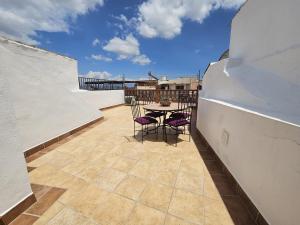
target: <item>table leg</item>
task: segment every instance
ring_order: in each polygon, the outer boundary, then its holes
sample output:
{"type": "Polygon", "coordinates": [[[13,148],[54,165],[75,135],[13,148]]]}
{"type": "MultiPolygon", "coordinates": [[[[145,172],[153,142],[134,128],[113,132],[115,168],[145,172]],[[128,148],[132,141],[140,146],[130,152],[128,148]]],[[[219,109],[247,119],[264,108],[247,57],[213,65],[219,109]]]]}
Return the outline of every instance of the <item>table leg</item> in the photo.
{"type": "Polygon", "coordinates": [[[166,140],[166,123],[165,125],[166,115],[168,113],[164,112],[163,121],[163,140],[167,141],[166,140]]]}

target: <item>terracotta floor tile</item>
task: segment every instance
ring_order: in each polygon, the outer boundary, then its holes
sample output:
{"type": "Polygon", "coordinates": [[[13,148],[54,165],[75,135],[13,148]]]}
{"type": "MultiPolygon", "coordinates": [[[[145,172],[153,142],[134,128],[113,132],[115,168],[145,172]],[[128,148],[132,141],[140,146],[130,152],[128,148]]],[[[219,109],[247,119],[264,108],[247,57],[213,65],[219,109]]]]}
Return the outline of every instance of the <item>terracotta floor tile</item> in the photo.
{"type": "Polygon", "coordinates": [[[151,180],[160,184],[167,185],[171,187],[173,187],[175,183],[177,175],[177,172],[174,170],[156,170],[151,176],[151,180]]]}
{"type": "Polygon", "coordinates": [[[180,167],[180,170],[184,172],[191,173],[196,174],[194,175],[202,176],[204,173],[204,163],[202,161],[198,160],[183,160],[180,167]]]}
{"type": "Polygon", "coordinates": [[[29,164],[31,166],[38,167],[43,165],[46,164],[50,165],[55,168],[61,168],[63,167],[72,161],[73,159],[70,155],[53,150],[53,151],[46,153],[44,152],[42,156],[39,158],[33,161],[29,164]]]}
{"type": "MultiPolygon", "coordinates": [[[[170,215],[167,215],[165,223],[165,225],[193,225],[193,224],[180,219],[170,215]]],[[[221,225],[219,224],[214,224],[217,225],[221,225]]]]}
{"type": "Polygon", "coordinates": [[[88,219],[80,214],[71,209],[67,208],[65,208],[61,211],[48,222],[47,225],[89,225],[96,224],[89,219],[88,219]]]}
{"type": "Polygon", "coordinates": [[[73,161],[65,166],[65,167],[62,168],[62,172],[63,171],[70,174],[75,175],[82,171],[83,170],[87,167],[87,163],[83,161],[77,161],[75,160],[73,161]]]}
{"type": "Polygon", "coordinates": [[[139,178],[133,176],[129,176],[123,180],[118,186],[115,191],[117,193],[121,195],[134,200],[138,200],[140,196],[147,184],[145,181],[139,178]]]}
{"type": "Polygon", "coordinates": [[[48,159],[47,163],[55,168],[57,168],[59,169],[64,167],[74,161],[74,159],[71,155],[59,152],[60,151],[52,151],[51,153],[47,153],[46,156],[52,153],[53,153],[53,156],[48,159]]]}
{"type": "Polygon", "coordinates": [[[85,189],[81,192],[80,192],[70,200],[68,200],[65,204],[73,208],[77,211],[88,217],[90,217],[93,213],[96,207],[106,201],[109,195],[109,193],[96,187],[92,185],[91,185],[86,189],[85,189]]]}
{"type": "Polygon", "coordinates": [[[89,184],[90,183],[88,183],[82,179],[75,177],[73,179],[67,182],[62,185],[66,190],[62,196],[59,199],[60,202],[65,203],[69,201],[71,199],[75,197],[81,192],[82,192],[88,188],[89,184]]]}
{"type": "Polygon", "coordinates": [[[212,220],[215,219],[217,219],[227,221],[230,216],[226,206],[222,200],[216,200],[208,198],[205,199],[205,204],[204,209],[205,217],[212,220]]]}
{"type": "Polygon", "coordinates": [[[72,179],[72,175],[71,175],[53,167],[53,166],[46,164],[44,165],[39,167],[34,170],[30,173],[29,174],[30,182],[33,183],[41,184],[51,186],[60,187],[60,185],[71,179],[72,179]]]}
{"type": "Polygon", "coordinates": [[[49,165],[45,165],[41,166],[32,171],[29,175],[31,182],[32,183],[36,183],[33,181],[37,180],[40,184],[40,181],[44,182],[44,180],[50,176],[52,176],[57,170],[51,166],[49,165]]]}
{"type": "Polygon", "coordinates": [[[94,163],[100,166],[107,168],[112,166],[119,158],[120,157],[113,154],[107,153],[109,154],[102,155],[100,159],[95,161],[94,163]]]}
{"type": "Polygon", "coordinates": [[[204,176],[198,176],[188,173],[184,172],[180,172],[178,175],[175,186],[177,189],[181,189],[189,191],[200,194],[203,194],[204,178],[204,176]]]}
{"type": "Polygon", "coordinates": [[[61,203],[57,201],[40,217],[39,218],[34,224],[35,225],[43,225],[45,224],[56,215],[64,208],[64,205],[61,203]]]}
{"type": "Polygon", "coordinates": [[[143,144],[133,137],[131,112],[129,107],[125,106],[104,111],[105,120],[89,128],[62,141],[58,145],[54,145],[26,159],[29,167],[38,167],[29,173],[32,188],[38,200],[42,200],[52,187],[67,189],[55,202],[51,196],[39,207],[33,208],[35,213],[44,214],[34,223],[38,225],[45,224],[88,224],[107,225],[111,224],[126,225],[158,225],[162,224],[171,225],[208,225],[251,224],[252,222],[246,210],[237,198],[228,198],[228,196],[234,196],[220,166],[213,160],[213,156],[199,140],[197,135],[189,142],[186,136],[180,135],[180,142],[176,148],[173,144],[175,139],[171,135],[168,143],[163,142],[161,136],[157,141],[155,136],[148,136],[143,144]],[[51,201],[55,203],[45,212],[46,206],[51,201]],[[93,218],[97,219],[97,223],[93,218]]]}
{"type": "Polygon", "coordinates": [[[87,165],[86,168],[85,168],[78,173],[75,174],[76,177],[83,179],[87,182],[91,182],[96,179],[99,175],[105,168],[101,168],[93,166],[91,166],[87,165]]]}
{"type": "Polygon", "coordinates": [[[183,191],[179,190],[175,190],[170,205],[169,210],[168,212],[172,215],[179,217],[186,221],[201,225],[204,224],[204,197],[198,195],[183,191]]]}
{"type": "Polygon", "coordinates": [[[179,168],[181,161],[181,159],[177,158],[178,159],[174,159],[167,157],[164,157],[160,158],[160,159],[157,164],[158,168],[159,168],[163,170],[170,170],[177,171],[179,168]]]}
{"type": "Polygon", "coordinates": [[[112,168],[117,169],[115,170],[119,170],[123,172],[127,172],[126,173],[136,164],[137,160],[125,158],[121,157],[123,158],[119,158],[113,165],[112,168]]]}
{"type": "Polygon", "coordinates": [[[93,216],[92,216],[94,220],[100,224],[111,225],[124,224],[132,210],[134,206],[134,201],[132,201],[128,199],[115,194],[110,194],[105,202],[104,202],[94,209],[93,216]]]}
{"type": "Polygon", "coordinates": [[[58,188],[51,188],[48,192],[43,195],[40,199],[29,208],[26,212],[27,213],[35,215],[42,215],[46,210],[50,208],[50,206],[54,204],[54,203],[65,191],[64,189],[58,188]]]}
{"type": "Polygon", "coordinates": [[[137,150],[131,149],[133,150],[123,153],[123,157],[125,157],[136,160],[140,160],[142,158],[143,152],[137,150]]]}
{"type": "Polygon", "coordinates": [[[221,199],[221,197],[220,193],[215,184],[211,178],[212,177],[205,177],[204,182],[203,191],[203,195],[207,197],[209,197],[213,199],[221,199]]]}
{"type": "Polygon", "coordinates": [[[152,208],[150,208],[141,204],[137,204],[132,213],[130,214],[129,219],[124,225],[163,225],[164,223],[165,218],[165,214],[159,211],[152,208]]]}
{"type": "Polygon", "coordinates": [[[104,171],[93,181],[98,187],[99,187],[105,190],[110,191],[114,191],[114,190],[127,175],[126,173],[113,169],[108,169],[104,171]]]}
{"type": "Polygon", "coordinates": [[[42,185],[36,184],[32,183],[34,184],[31,184],[31,188],[37,200],[37,201],[46,193],[52,188],[49,186],[42,185]]]}
{"type": "Polygon", "coordinates": [[[17,217],[14,221],[9,224],[11,225],[32,225],[38,218],[38,217],[31,215],[21,214],[21,215],[17,217]]]}
{"type": "Polygon", "coordinates": [[[150,207],[158,209],[165,212],[169,209],[168,208],[170,202],[173,189],[169,187],[161,185],[155,184],[149,184],[145,189],[140,197],[140,202],[145,205],[150,207]]]}
{"type": "Polygon", "coordinates": [[[129,174],[134,176],[139,177],[143,179],[149,179],[152,178],[148,175],[153,174],[153,170],[151,166],[151,165],[144,161],[139,161],[129,172],[129,174]]]}

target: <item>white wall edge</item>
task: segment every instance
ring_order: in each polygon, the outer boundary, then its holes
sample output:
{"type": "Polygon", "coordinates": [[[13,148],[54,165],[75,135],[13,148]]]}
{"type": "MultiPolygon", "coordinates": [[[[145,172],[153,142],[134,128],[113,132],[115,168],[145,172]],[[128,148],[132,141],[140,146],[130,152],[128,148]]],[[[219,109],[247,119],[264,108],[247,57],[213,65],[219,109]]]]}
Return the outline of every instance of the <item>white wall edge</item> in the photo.
{"type": "Polygon", "coordinates": [[[7,213],[19,204],[30,196],[33,195],[33,192],[32,192],[18,202],[11,207],[9,208],[5,211],[4,211],[2,215],[0,215],[1,216],[5,215],[7,213]]]}
{"type": "Polygon", "coordinates": [[[283,120],[275,117],[269,116],[265,114],[264,114],[239,106],[223,101],[211,98],[198,97],[200,98],[200,99],[219,104],[242,111],[253,114],[257,116],[263,117],[268,119],[273,120],[284,123],[288,125],[294,126],[298,128],[300,128],[300,125],[283,120]]]}

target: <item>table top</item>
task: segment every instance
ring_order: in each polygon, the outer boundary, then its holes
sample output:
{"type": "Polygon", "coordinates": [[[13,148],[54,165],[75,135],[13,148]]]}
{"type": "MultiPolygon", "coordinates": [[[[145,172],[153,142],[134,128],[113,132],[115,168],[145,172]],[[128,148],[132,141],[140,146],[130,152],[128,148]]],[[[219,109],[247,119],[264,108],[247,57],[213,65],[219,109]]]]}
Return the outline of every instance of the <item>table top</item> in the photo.
{"type": "Polygon", "coordinates": [[[164,112],[173,111],[177,111],[181,109],[178,109],[178,103],[171,103],[170,106],[161,106],[160,103],[155,103],[153,104],[146,105],[143,107],[145,110],[154,111],[166,111],[164,112]]]}

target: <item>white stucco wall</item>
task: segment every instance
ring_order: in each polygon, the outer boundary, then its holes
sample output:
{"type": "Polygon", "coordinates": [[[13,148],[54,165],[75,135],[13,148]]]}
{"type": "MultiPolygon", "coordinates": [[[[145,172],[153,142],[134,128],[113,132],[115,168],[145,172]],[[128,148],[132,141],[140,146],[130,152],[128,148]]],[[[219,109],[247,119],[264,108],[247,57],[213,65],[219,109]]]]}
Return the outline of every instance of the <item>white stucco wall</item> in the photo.
{"type": "Polygon", "coordinates": [[[65,57],[49,52],[20,44],[0,38],[0,76],[6,77],[7,81],[4,85],[9,85],[12,91],[8,97],[9,101],[13,104],[15,112],[17,128],[19,130],[23,151],[36,146],[95,119],[101,116],[99,109],[88,103],[77,95],[73,90],[78,89],[77,72],[77,64],[76,60],[65,57]]]}
{"type": "Polygon", "coordinates": [[[36,48],[25,45],[0,37],[0,147],[0,216],[6,212],[25,198],[32,193],[29,183],[23,151],[27,150],[89,122],[102,116],[100,109],[111,106],[124,103],[124,92],[119,90],[115,91],[84,91],[78,90],[77,69],[77,61],[75,60],[36,48]]]}
{"type": "Polygon", "coordinates": [[[85,101],[89,104],[98,109],[102,109],[108,107],[117,105],[124,104],[124,90],[106,90],[96,91],[78,90],[78,89],[73,92],[78,95],[85,101]]]}
{"type": "Polygon", "coordinates": [[[199,98],[197,127],[203,135],[252,201],[270,224],[275,225],[295,225],[299,224],[300,218],[299,212],[300,206],[300,199],[299,195],[300,185],[300,127],[292,125],[264,115],[222,102],[216,101],[211,99],[199,98]],[[228,145],[223,141],[225,131],[229,134],[228,145]]]}
{"type": "Polygon", "coordinates": [[[203,88],[199,95],[197,127],[265,218],[272,225],[295,225],[300,223],[300,199],[299,195],[300,185],[300,80],[299,72],[300,68],[300,29],[298,25],[300,1],[290,0],[285,1],[277,0],[249,0],[233,20],[232,27],[229,58],[212,64],[204,76],[203,88]],[[226,133],[230,134],[227,145],[225,140],[226,133]]]}
{"type": "MultiPolygon", "coordinates": [[[[264,1],[256,0],[249,0],[233,20],[232,27],[230,45],[230,59],[223,62],[225,69],[219,68],[222,73],[219,73],[214,76],[215,82],[204,80],[203,89],[204,91],[203,96],[210,98],[221,99],[231,103],[242,105],[253,110],[282,119],[289,122],[300,124],[300,75],[299,77],[300,66],[299,62],[300,56],[300,30],[298,25],[299,17],[298,9],[300,8],[300,1],[290,0],[285,1],[277,0],[268,0],[264,1]],[[221,83],[225,80],[226,84],[221,83]]],[[[223,67],[218,63],[220,65],[213,65],[213,67],[223,67]]],[[[214,79],[207,76],[207,79],[214,79]]]]}
{"type": "Polygon", "coordinates": [[[24,156],[22,150],[22,145],[20,141],[18,130],[16,124],[16,119],[12,102],[10,101],[9,97],[12,91],[7,83],[7,78],[4,76],[0,76],[0,147],[0,208],[0,216],[1,216],[14,206],[32,193],[29,182],[24,156]]]}

